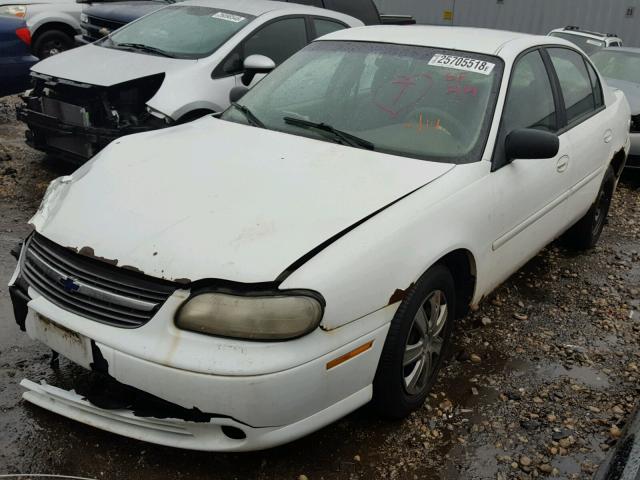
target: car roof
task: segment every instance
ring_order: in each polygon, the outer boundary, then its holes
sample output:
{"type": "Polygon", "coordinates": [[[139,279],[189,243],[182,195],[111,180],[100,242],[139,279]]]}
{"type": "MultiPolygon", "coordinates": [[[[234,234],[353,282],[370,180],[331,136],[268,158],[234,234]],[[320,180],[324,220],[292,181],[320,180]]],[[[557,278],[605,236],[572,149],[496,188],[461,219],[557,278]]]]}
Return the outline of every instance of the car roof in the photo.
{"type": "Polygon", "coordinates": [[[324,12],[325,15],[331,11],[323,9],[299,4],[268,0],[187,0],[176,5],[191,5],[223,9],[255,16],[259,16],[272,11],[281,10],[286,10],[292,13],[301,12],[317,13],[324,12]]]}
{"type": "Polygon", "coordinates": [[[552,41],[549,36],[541,36],[509,31],[466,27],[431,26],[421,25],[405,25],[401,26],[384,25],[362,27],[340,30],[324,36],[320,40],[362,41],[414,45],[474,52],[486,54],[496,54],[511,43],[518,41],[518,49],[525,45],[565,44],[574,47],[569,41],[554,37],[552,41]]]}

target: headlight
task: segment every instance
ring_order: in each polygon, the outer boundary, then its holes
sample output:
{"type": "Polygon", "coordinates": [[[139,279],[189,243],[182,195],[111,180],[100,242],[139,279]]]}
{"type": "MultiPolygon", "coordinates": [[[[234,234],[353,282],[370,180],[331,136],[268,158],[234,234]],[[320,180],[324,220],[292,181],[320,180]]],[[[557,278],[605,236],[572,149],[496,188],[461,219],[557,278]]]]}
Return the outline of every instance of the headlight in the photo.
{"type": "Polygon", "coordinates": [[[20,17],[22,18],[25,17],[27,9],[25,5],[6,5],[4,6],[0,6],[0,15],[5,15],[20,17]]]}
{"type": "Polygon", "coordinates": [[[176,314],[176,325],[180,328],[207,334],[255,340],[280,340],[298,337],[310,332],[319,325],[323,312],[323,306],[319,300],[309,295],[290,295],[285,292],[281,294],[244,295],[212,292],[198,294],[185,302],[176,314]]]}
{"type": "Polygon", "coordinates": [[[80,18],[81,23],[88,23],[88,15],[83,13],[81,13],[80,18]]]}

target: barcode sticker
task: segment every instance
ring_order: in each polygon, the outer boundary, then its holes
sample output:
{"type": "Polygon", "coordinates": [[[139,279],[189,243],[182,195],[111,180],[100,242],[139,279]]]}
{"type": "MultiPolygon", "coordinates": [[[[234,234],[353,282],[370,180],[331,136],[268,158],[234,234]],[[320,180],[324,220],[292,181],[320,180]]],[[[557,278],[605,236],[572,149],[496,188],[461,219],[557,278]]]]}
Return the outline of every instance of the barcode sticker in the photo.
{"type": "Polygon", "coordinates": [[[236,23],[239,23],[245,20],[246,18],[241,16],[235,15],[229,13],[221,12],[217,12],[216,14],[212,15],[212,18],[215,18],[224,20],[236,23]]]}
{"type": "Polygon", "coordinates": [[[451,55],[439,54],[435,54],[431,59],[428,64],[434,66],[438,66],[478,73],[485,75],[489,75],[493,71],[495,64],[488,61],[451,55]]]}

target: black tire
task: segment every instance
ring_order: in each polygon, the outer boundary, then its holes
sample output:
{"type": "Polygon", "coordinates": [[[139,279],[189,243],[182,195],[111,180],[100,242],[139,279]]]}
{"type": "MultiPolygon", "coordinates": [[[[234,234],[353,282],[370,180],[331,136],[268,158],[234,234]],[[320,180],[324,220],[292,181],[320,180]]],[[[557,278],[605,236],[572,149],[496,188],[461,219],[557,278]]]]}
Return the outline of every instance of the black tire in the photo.
{"type": "Polygon", "coordinates": [[[605,174],[599,191],[596,199],[586,214],[574,225],[565,233],[563,240],[565,245],[569,248],[576,250],[587,250],[592,248],[597,244],[604,227],[615,188],[616,180],[615,173],[610,165],[605,174]]]}
{"type": "Polygon", "coordinates": [[[33,44],[33,49],[34,55],[40,59],[43,59],[66,50],[73,48],[74,44],[74,39],[66,33],[60,30],[48,30],[37,36],[33,44]]]}
{"type": "MultiPolygon", "coordinates": [[[[408,291],[393,319],[387,335],[373,384],[373,407],[384,417],[396,419],[403,418],[422,406],[436,378],[449,344],[455,317],[456,303],[454,281],[450,272],[444,265],[434,265],[408,291]],[[432,293],[440,291],[443,295],[447,308],[443,326],[440,331],[441,342],[440,355],[431,355],[432,361],[424,381],[413,387],[418,391],[408,392],[407,377],[413,368],[412,364],[404,365],[405,355],[412,346],[411,336],[415,334],[414,320],[419,310],[432,293]]],[[[419,368],[417,362],[414,368],[419,368]]]]}

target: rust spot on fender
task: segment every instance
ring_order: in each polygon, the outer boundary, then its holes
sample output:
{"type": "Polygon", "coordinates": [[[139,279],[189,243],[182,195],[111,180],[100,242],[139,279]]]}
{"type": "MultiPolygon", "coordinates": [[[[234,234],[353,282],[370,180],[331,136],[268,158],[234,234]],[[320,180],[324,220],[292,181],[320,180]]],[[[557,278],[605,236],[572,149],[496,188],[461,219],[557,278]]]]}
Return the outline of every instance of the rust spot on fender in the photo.
{"type": "Polygon", "coordinates": [[[388,306],[398,302],[403,301],[406,296],[408,291],[413,287],[414,283],[412,283],[405,289],[396,289],[391,296],[388,302],[388,306]]]}
{"type": "Polygon", "coordinates": [[[95,255],[94,249],[90,247],[86,246],[79,249],[77,253],[84,256],[115,266],[119,263],[117,259],[109,259],[95,255]]]}

